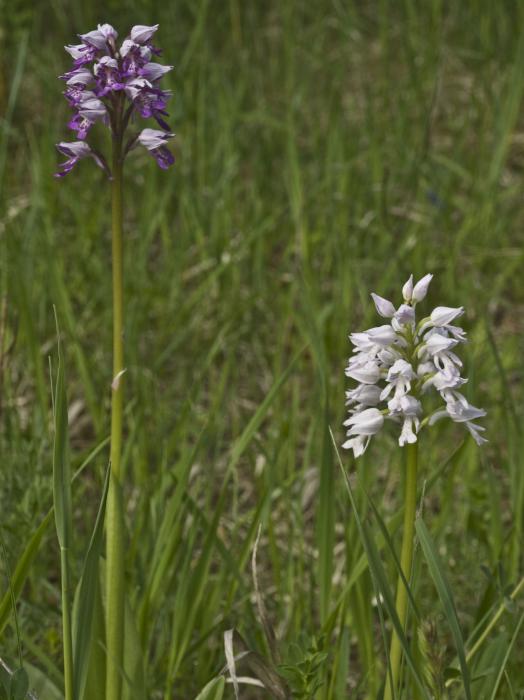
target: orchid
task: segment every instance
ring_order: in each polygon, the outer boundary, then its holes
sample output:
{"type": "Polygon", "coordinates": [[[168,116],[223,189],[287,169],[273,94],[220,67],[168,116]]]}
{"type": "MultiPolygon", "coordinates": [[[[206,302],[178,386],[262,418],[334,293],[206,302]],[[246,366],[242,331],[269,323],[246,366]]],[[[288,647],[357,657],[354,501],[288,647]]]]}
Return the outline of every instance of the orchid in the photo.
{"type": "Polygon", "coordinates": [[[400,446],[416,443],[421,428],[432,425],[444,416],[455,422],[464,424],[479,446],[487,440],[480,434],[486,429],[474,421],[486,415],[484,410],[471,405],[458,389],[468,381],[461,376],[462,362],[455,352],[457,346],[467,341],[463,329],[453,324],[464,312],[464,308],[436,307],[429,316],[416,321],[416,305],[426,297],[432,275],[428,274],[414,284],[412,275],[404,285],[402,291],[404,302],[398,308],[390,301],[374,293],[371,294],[377,313],[383,318],[389,319],[390,323],[349,335],[355,349],[346,367],[346,375],[358,383],[356,388],[346,392],[346,403],[349,407],[349,417],[344,424],[348,429],[345,448],[352,449],[356,458],[364,453],[372,436],[378,433],[387,420],[402,426],[398,440],[400,446]],[[437,394],[445,404],[433,411],[425,411],[423,404],[430,393],[437,394]]]}
{"type": "Polygon", "coordinates": [[[160,80],[173,68],[151,60],[161,52],[152,45],[152,38],[160,25],[135,25],[119,47],[116,42],[118,34],[110,24],[99,24],[96,30],[80,35],[81,43],[64,47],[73,59],[73,69],[60,76],[66,83],[65,96],[74,113],[67,126],[75,132],[77,140],[68,145],[63,142],[57,145],[58,150],[67,155],[65,149],[80,153],[79,157],[71,157],[55,176],[62,177],[71,170],[81,157],[91,155],[95,161],[111,178],[113,174],[103,155],[91,146],[81,150],[78,143],[87,139],[94,124],[98,122],[109,128],[113,137],[120,145],[120,157],[122,161],[135,146],[141,144],[154,156],[159,166],[165,169],[174,163],[174,157],[165,144],[174,136],[165,120],[167,103],[171,96],[171,91],[160,89],[160,80]],[[124,144],[124,137],[138,118],[154,118],[161,130],[161,144],[151,148],[150,133],[155,130],[146,128],[131,134],[124,144]]]}
{"type": "MultiPolygon", "coordinates": [[[[64,47],[73,60],[73,68],[61,76],[66,85],[64,94],[73,114],[67,125],[76,135],[76,140],[57,144],[58,150],[66,157],[55,176],[62,177],[69,173],[81,159],[90,158],[110,177],[112,221],[113,339],[113,372],[111,385],[111,407],[110,474],[105,515],[106,523],[106,570],[105,621],[107,656],[105,694],[106,700],[120,700],[121,695],[125,629],[125,562],[124,558],[125,518],[123,503],[122,445],[123,439],[125,367],[124,362],[123,166],[128,153],[137,146],[143,146],[164,170],[173,165],[174,157],[166,145],[174,136],[164,118],[168,116],[165,108],[172,92],[159,88],[160,80],[173,68],[152,60],[161,53],[151,42],[158,26],[135,25],[118,48],[116,31],[110,24],[99,24],[96,30],[80,35],[81,43],[64,47]],[[111,167],[103,154],[86,141],[97,123],[106,126],[111,134],[111,167]],[[159,128],[133,129],[136,120],[154,118],[159,128]]],[[[68,569],[65,565],[62,570],[63,596],[64,676],[65,700],[72,700],[78,694],[74,690],[74,663],[69,622],[70,616],[67,584],[68,569]]]]}

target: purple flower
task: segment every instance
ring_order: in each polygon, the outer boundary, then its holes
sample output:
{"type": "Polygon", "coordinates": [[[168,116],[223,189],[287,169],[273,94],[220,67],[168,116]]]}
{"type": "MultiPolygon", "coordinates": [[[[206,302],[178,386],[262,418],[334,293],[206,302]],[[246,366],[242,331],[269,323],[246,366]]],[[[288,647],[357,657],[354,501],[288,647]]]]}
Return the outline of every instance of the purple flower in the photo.
{"type": "Polygon", "coordinates": [[[137,137],[138,142],[146,148],[155,158],[158,164],[162,169],[166,169],[174,163],[174,157],[166,146],[166,144],[170,138],[174,137],[174,134],[163,131],[146,128],[137,137]]]}
{"type": "Polygon", "coordinates": [[[68,86],[75,86],[82,85],[86,86],[94,82],[94,77],[90,70],[82,66],[83,67],[78,67],[71,71],[59,77],[65,80],[68,86]]]}
{"type": "Polygon", "coordinates": [[[92,46],[99,50],[107,50],[109,45],[114,43],[118,35],[115,29],[111,25],[107,24],[99,25],[97,29],[80,36],[84,44],[92,46]]]}
{"type": "Polygon", "coordinates": [[[83,44],[64,46],[65,50],[74,58],[74,67],[79,67],[94,60],[98,52],[96,47],[82,43],[83,44]]]}
{"type": "Polygon", "coordinates": [[[104,169],[108,168],[102,158],[96,153],[83,141],[77,141],[73,142],[62,142],[57,145],[57,149],[68,158],[63,164],[59,164],[60,172],[56,173],[54,177],[62,177],[69,173],[79,160],[86,157],[92,157],[100,168],[104,169]]]}
{"type": "Polygon", "coordinates": [[[146,79],[153,82],[162,78],[165,74],[173,69],[173,66],[164,66],[159,64],[153,63],[148,63],[140,70],[140,74],[146,79]]]}
{"type": "Polygon", "coordinates": [[[125,86],[119,68],[117,60],[108,56],[103,56],[100,60],[94,67],[94,73],[96,77],[97,93],[100,98],[113,91],[123,90],[125,86]]]}
{"type": "Polygon", "coordinates": [[[138,76],[140,71],[150,60],[152,53],[150,48],[146,46],[142,46],[127,38],[123,43],[120,52],[122,59],[122,75],[127,78],[134,78],[138,76]]]}
{"type": "Polygon", "coordinates": [[[135,25],[131,30],[130,36],[131,40],[139,44],[146,44],[151,38],[154,33],[158,30],[159,26],[158,24],[151,26],[139,25],[135,25]]]}
{"type": "Polygon", "coordinates": [[[126,88],[126,93],[133,102],[135,108],[142,117],[147,118],[153,117],[165,131],[169,131],[169,126],[162,118],[162,116],[168,116],[165,110],[166,105],[172,94],[171,91],[165,91],[153,86],[150,82],[143,78],[137,78],[127,83],[126,88]]]}
{"type": "MultiPolygon", "coordinates": [[[[83,143],[88,150],[90,145],[84,143],[95,123],[100,122],[110,128],[114,143],[119,144],[124,158],[137,142],[142,143],[156,159],[159,166],[165,169],[175,161],[166,146],[167,140],[173,138],[166,120],[166,106],[172,91],[160,89],[159,82],[173,67],[150,61],[153,55],[158,56],[161,52],[150,43],[159,26],[136,25],[118,48],[116,42],[118,34],[110,24],[99,24],[96,30],[80,35],[81,43],[64,47],[73,60],[73,68],[59,77],[67,82],[64,95],[74,112],[68,122],[69,128],[75,131],[79,140],[76,144],[83,143]],[[138,118],[154,118],[163,131],[146,129],[127,135],[138,118]]],[[[69,160],[62,166],[59,175],[69,172],[79,158],[93,153],[93,149],[85,151],[77,146],[74,154],[68,152],[69,160]]],[[[59,150],[64,153],[63,144],[59,144],[59,150]]]]}

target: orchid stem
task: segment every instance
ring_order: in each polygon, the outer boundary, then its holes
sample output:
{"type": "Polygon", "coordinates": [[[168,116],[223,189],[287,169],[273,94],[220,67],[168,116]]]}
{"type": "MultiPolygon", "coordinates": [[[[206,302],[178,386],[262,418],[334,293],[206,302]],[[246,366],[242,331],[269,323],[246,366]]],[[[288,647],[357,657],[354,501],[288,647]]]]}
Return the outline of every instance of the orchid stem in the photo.
{"type": "Polygon", "coordinates": [[[113,139],[112,195],[112,265],[113,287],[113,373],[111,415],[110,480],[107,502],[106,525],[106,544],[107,548],[106,571],[106,617],[107,653],[106,700],[120,700],[122,680],[125,596],[124,569],[124,520],[122,490],[121,455],[123,411],[123,281],[122,188],[122,139],[116,136],[113,139]]]}
{"type": "MultiPolygon", "coordinates": [[[[402,546],[400,564],[402,573],[406,581],[410,581],[413,558],[414,544],[414,532],[417,495],[418,442],[406,445],[406,468],[405,503],[402,546]]],[[[391,673],[387,676],[384,700],[390,700],[397,695],[400,672],[402,650],[400,639],[394,629],[392,635],[389,658],[391,673]]],[[[396,610],[402,629],[406,631],[408,593],[404,582],[399,573],[396,596],[396,610]]]]}

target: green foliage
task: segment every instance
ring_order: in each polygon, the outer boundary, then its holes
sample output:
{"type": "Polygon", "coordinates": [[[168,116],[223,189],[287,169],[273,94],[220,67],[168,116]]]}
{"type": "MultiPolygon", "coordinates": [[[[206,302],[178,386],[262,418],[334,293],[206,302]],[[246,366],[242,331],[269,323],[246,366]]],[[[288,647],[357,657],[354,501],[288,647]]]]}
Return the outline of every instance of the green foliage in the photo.
{"type": "Polygon", "coordinates": [[[303,645],[296,644],[290,645],[287,662],[279,665],[279,670],[288,682],[292,693],[292,697],[298,700],[306,700],[315,696],[317,692],[323,685],[325,676],[325,665],[329,655],[325,649],[325,639],[313,639],[303,645]]]}
{"type": "MultiPolygon", "coordinates": [[[[521,426],[524,406],[522,232],[524,13],[520,3],[367,2],[259,3],[152,0],[54,0],[50,3],[4,2],[0,77],[0,384],[1,524],[19,618],[24,666],[38,699],[60,697],[62,686],[59,553],[52,531],[52,413],[46,361],[56,355],[53,303],[61,323],[67,378],[71,470],[89,460],[72,485],[71,578],[80,581],[101,500],[108,456],[111,350],[109,198],[105,179],[87,160],[61,182],[52,177],[57,160],[54,144],[70,137],[60,75],[70,63],[62,47],[104,20],[124,31],[133,23],[160,23],[158,42],[175,71],[170,75],[177,164],[170,173],[157,172],[154,162],[136,148],[125,165],[125,347],[127,374],[124,455],[128,614],[137,622],[124,671],[147,698],[195,698],[211,681],[211,694],[231,698],[234,690],[225,682],[223,632],[234,627],[265,660],[270,650],[258,618],[249,563],[259,526],[262,532],[257,561],[259,587],[280,651],[299,640],[296,658],[281,655],[301,693],[309,682],[320,700],[376,699],[385,678],[401,526],[402,469],[395,443],[386,429],[358,464],[341,455],[355,497],[353,508],[327,437],[330,425],[337,445],[343,441],[345,359],[349,351],[347,332],[378,323],[368,296],[371,289],[388,298],[410,274],[436,273],[428,304],[466,305],[468,399],[486,408],[489,445],[479,452],[458,426],[437,423],[421,440],[419,506],[438,560],[418,542],[410,592],[416,604],[412,630],[435,619],[437,641],[424,631],[425,649],[417,649],[418,632],[404,640],[410,655],[403,672],[413,699],[425,696],[414,680],[416,673],[427,692],[462,697],[465,673],[454,653],[465,652],[472,697],[519,697],[524,689],[522,606],[522,592],[511,598],[523,574],[524,448],[521,426]],[[325,645],[313,652],[309,639],[322,637],[325,645]]],[[[104,662],[103,600],[98,587],[95,595],[85,699],[99,699],[104,662]]],[[[2,558],[0,601],[0,645],[7,658],[18,656],[12,601],[2,558]]],[[[245,699],[264,697],[264,689],[240,686],[245,699]]],[[[99,148],[107,148],[98,126],[93,130],[99,148]]],[[[74,653],[85,659],[85,643],[74,653]]]]}
{"type": "Polygon", "coordinates": [[[19,668],[10,673],[0,664],[0,700],[25,700],[29,689],[29,679],[27,673],[24,668],[19,668]]]}

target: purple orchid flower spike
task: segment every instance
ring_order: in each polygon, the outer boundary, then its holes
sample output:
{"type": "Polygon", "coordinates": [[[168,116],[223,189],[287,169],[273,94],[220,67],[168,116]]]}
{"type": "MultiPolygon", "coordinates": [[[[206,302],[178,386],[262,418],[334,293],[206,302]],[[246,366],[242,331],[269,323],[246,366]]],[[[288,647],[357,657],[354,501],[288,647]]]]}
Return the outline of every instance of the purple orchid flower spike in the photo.
{"type": "MultiPolygon", "coordinates": [[[[73,68],[60,77],[67,83],[64,95],[74,113],[68,122],[68,127],[76,133],[77,140],[70,144],[70,154],[64,151],[68,144],[60,143],[56,147],[70,159],[62,165],[57,175],[61,177],[69,172],[80,158],[96,153],[86,142],[95,123],[101,123],[108,127],[112,133],[113,142],[119,143],[123,159],[137,142],[142,143],[155,158],[159,166],[164,169],[173,164],[174,158],[166,144],[173,136],[165,119],[168,115],[165,106],[173,93],[160,87],[161,79],[173,68],[150,60],[161,52],[151,44],[152,38],[160,25],[135,25],[119,47],[117,45],[118,33],[109,23],[98,24],[97,29],[80,35],[81,43],[64,47],[73,59],[73,68]],[[163,131],[145,128],[128,134],[136,120],[153,118],[163,131]],[[79,148],[78,143],[83,143],[85,147],[79,148]]],[[[103,169],[111,175],[105,159],[103,169]]],[[[99,153],[94,159],[103,157],[99,153]]]]}

